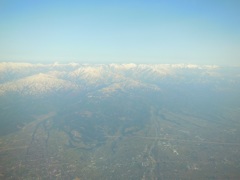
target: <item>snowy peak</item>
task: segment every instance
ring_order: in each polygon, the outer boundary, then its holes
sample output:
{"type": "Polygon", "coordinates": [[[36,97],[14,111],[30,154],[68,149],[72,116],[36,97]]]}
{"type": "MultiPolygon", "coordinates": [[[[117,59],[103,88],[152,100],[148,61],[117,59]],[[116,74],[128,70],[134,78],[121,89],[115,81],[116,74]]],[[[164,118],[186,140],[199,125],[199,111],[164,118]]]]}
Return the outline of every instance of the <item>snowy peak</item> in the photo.
{"type": "Polygon", "coordinates": [[[0,63],[0,94],[5,94],[8,92],[16,92],[25,95],[35,95],[48,93],[72,91],[80,92],[84,90],[88,92],[100,92],[103,94],[109,94],[120,91],[127,92],[139,89],[149,91],[157,91],[162,90],[162,85],[167,84],[197,84],[201,83],[214,85],[217,90],[218,82],[223,81],[226,85],[231,84],[240,85],[239,76],[235,76],[240,74],[239,68],[235,68],[234,71],[227,70],[214,65],[206,65],[182,64],[112,64],[80,64],[76,63],[62,64],[57,63],[51,64],[10,63],[0,63]]]}
{"type": "Polygon", "coordinates": [[[5,83],[0,85],[0,94],[4,94],[8,92],[17,92],[23,95],[39,95],[52,92],[55,92],[67,90],[75,90],[79,87],[77,85],[73,84],[70,82],[60,79],[58,79],[52,76],[47,74],[40,73],[35,75],[31,76],[18,80],[5,83]]]}

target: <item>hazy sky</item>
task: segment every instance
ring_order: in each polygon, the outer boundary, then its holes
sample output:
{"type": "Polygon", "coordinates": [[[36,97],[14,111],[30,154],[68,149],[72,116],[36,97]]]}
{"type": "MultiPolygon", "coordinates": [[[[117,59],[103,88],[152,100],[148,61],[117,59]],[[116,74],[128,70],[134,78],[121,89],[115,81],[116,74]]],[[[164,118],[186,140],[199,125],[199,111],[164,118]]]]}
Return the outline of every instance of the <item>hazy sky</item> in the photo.
{"type": "Polygon", "coordinates": [[[15,61],[44,62],[48,63],[57,61],[62,62],[99,63],[184,63],[207,64],[227,64],[240,65],[240,0],[115,0],[103,1],[90,0],[84,1],[62,0],[0,0],[0,61],[15,61]]]}

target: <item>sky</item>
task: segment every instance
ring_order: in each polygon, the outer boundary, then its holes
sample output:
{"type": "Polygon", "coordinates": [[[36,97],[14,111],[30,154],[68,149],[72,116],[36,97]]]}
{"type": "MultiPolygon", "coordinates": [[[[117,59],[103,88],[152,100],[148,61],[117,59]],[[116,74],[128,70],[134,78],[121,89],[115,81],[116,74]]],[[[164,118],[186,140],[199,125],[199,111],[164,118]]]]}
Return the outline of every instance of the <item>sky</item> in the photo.
{"type": "Polygon", "coordinates": [[[84,1],[78,0],[68,0],[64,1],[58,0],[0,0],[0,62],[21,62],[44,63],[60,62],[99,63],[165,63],[169,64],[178,63],[201,64],[234,65],[240,65],[240,0],[113,0],[105,1],[90,0],[84,1]]]}

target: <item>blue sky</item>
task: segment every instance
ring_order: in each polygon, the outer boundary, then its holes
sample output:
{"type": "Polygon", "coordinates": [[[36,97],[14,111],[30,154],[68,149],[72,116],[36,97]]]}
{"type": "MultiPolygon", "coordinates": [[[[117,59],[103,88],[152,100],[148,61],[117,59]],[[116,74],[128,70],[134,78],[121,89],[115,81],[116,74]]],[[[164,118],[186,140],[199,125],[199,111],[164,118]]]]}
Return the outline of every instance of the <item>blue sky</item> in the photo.
{"type": "Polygon", "coordinates": [[[49,63],[54,62],[107,63],[181,63],[206,64],[233,65],[240,65],[240,0],[128,0],[95,1],[93,0],[83,1],[39,0],[0,0],[0,61],[37,62],[49,63]]]}

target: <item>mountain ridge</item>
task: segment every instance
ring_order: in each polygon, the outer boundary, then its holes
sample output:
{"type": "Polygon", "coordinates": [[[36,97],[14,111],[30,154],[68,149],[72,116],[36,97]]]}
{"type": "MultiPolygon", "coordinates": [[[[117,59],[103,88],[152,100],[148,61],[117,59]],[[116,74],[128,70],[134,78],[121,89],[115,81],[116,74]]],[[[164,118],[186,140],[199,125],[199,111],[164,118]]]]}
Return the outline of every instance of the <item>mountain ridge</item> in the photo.
{"type": "Polygon", "coordinates": [[[232,83],[239,84],[240,71],[237,69],[238,75],[237,77],[235,73],[227,72],[229,73],[223,72],[224,68],[214,65],[175,64],[132,64],[134,63],[126,64],[80,64],[76,63],[62,64],[57,63],[51,64],[12,63],[2,62],[4,63],[0,63],[0,95],[3,95],[8,92],[15,92],[24,95],[37,95],[59,91],[63,92],[66,91],[77,91],[81,92],[82,89],[97,89],[98,92],[104,93],[108,93],[120,90],[128,92],[129,90],[136,89],[144,89],[148,91],[160,91],[162,84],[181,84],[185,83],[196,84],[202,83],[205,84],[209,82],[217,84],[218,81],[223,81],[227,83],[232,83]]]}

